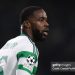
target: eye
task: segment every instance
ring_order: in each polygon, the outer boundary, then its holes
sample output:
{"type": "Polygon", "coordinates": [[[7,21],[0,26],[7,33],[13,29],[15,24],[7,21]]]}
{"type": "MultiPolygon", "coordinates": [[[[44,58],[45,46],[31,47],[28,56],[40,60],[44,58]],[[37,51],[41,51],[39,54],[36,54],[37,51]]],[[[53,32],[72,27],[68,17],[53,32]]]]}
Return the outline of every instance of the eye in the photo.
{"type": "Polygon", "coordinates": [[[43,21],[44,21],[44,18],[41,18],[38,20],[43,21]]]}

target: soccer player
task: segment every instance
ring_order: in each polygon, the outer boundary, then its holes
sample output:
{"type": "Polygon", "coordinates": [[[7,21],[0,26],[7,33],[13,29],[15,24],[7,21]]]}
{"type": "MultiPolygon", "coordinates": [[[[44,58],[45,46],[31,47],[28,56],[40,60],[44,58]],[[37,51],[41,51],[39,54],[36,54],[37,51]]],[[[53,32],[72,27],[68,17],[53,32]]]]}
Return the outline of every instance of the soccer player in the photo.
{"type": "Polygon", "coordinates": [[[22,10],[20,18],[21,26],[21,35],[17,36],[18,37],[13,38],[8,41],[7,42],[1,49],[0,52],[0,75],[35,75],[36,73],[36,72],[38,65],[38,59],[39,53],[37,47],[36,48],[35,42],[42,41],[47,37],[49,29],[48,26],[49,28],[49,24],[47,22],[47,17],[46,13],[43,8],[36,6],[29,6],[31,7],[27,7],[22,10]]]}

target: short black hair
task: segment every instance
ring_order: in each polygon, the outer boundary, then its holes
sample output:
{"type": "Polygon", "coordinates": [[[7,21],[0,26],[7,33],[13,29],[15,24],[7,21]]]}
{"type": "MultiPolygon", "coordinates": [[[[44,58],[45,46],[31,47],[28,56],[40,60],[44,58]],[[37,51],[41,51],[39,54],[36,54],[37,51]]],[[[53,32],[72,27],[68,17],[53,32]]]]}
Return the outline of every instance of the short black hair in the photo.
{"type": "Polygon", "coordinates": [[[34,11],[42,9],[44,9],[38,6],[30,6],[25,8],[21,11],[20,16],[20,24],[21,24],[26,20],[32,15],[33,15],[34,11]]]}

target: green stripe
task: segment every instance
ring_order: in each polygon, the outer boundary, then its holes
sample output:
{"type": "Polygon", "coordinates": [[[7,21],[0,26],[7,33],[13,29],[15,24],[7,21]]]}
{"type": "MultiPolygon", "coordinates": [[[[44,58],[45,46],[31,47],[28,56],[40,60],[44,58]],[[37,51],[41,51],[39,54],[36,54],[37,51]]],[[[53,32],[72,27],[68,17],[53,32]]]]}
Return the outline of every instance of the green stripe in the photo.
{"type": "Polygon", "coordinates": [[[32,74],[36,74],[37,70],[37,68],[38,67],[34,66],[32,74]]]}
{"type": "Polygon", "coordinates": [[[0,75],[4,75],[2,70],[0,73],[0,75]]]}
{"type": "Polygon", "coordinates": [[[19,66],[18,64],[18,69],[20,69],[26,71],[31,74],[33,73],[28,69],[24,67],[22,67],[24,66],[20,64],[19,66]]]}
{"type": "Polygon", "coordinates": [[[37,61],[37,55],[31,52],[26,51],[22,51],[18,53],[17,56],[18,61],[19,59],[20,58],[25,57],[26,58],[30,56],[34,56],[35,62],[37,61]]]}
{"type": "Polygon", "coordinates": [[[39,55],[38,49],[35,45],[35,43],[33,46],[33,53],[37,55],[38,57],[39,55]]]}

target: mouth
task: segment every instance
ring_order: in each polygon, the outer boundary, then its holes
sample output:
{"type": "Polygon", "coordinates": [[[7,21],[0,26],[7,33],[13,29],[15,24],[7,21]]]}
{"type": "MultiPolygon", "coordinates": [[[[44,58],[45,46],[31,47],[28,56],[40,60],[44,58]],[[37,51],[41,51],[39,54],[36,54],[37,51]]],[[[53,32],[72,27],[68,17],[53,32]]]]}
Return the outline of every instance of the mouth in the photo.
{"type": "Polygon", "coordinates": [[[47,36],[48,34],[47,30],[46,32],[45,30],[43,33],[44,36],[47,36]]]}
{"type": "Polygon", "coordinates": [[[48,35],[49,29],[45,30],[43,32],[43,36],[45,39],[48,35]]]}

